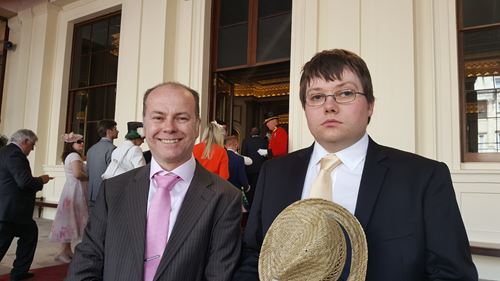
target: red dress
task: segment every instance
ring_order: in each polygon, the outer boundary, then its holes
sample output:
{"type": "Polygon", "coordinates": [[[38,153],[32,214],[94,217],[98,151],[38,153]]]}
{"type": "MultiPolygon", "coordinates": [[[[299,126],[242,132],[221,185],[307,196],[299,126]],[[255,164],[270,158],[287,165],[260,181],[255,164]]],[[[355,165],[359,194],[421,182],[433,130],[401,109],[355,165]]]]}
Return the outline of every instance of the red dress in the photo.
{"type": "Polygon", "coordinates": [[[271,151],[273,157],[278,157],[286,155],[288,151],[288,136],[286,130],[280,127],[276,127],[274,131],[272,132],[268,147],[271,151]]]}
{"type": "Polygon", "coordinates": [[[205,142],[200,142],[194,146],[193,151],[194,156],[199,163],[208,170],[213,173],[218,174],[222,178],[227,180],[229,177],[228,160],[228,156],[226,151],[223,147],[216,144],[212,145],[211,157],[208,159],[202,158],[203,152],[205,148],[205,142]]]}

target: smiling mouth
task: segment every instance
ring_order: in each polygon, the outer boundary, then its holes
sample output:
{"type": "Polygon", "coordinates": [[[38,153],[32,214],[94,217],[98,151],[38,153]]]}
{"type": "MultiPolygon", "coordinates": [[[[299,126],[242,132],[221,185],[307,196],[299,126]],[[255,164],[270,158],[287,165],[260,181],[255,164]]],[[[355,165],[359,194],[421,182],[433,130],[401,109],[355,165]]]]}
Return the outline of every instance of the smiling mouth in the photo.
{"type": "Polygon", "coordinates": [[[180,141],[180,139],[159,139],[160,141],[161,142],[165,144],[171,144],[176,143],[180,141]]]}

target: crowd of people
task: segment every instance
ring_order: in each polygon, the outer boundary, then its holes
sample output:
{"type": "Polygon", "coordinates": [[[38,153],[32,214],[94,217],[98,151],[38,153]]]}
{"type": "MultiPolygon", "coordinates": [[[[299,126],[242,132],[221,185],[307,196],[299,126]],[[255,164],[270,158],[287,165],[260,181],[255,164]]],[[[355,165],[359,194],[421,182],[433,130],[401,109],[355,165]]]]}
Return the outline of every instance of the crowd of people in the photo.
{"type": "MultiPolygon", "coordinates": [[[[117,148],[113,144],[119,133],[114,120],[101,120],[98,125],[98,133],[101,139],[84,154],[84,136],[70,132],[63,136],[64,148],[62,156],[66,178],[49,239],[62,245],[57,260],[70,263],[66,280],[259,280],[258,266],[260,250],[267,232],[274,220],[286,207],[302,199],[319,198],[333,202],[345,208],[358,219],[365,233],[368,246],[367,280],[478,280],[478,274],[471,257],[468,240],[456,200],[449,170],[445,164],[378,144],[368,134],[366,130],[374,111],[375,101],[370,73],[362,58],[347,50],[335,49],[320,52],[304,65],[300,82],[300,99],[314,143],[309,147],[288,153],[288,136],[286,130],[279,126],[279,116],[270,111],[264,117],[264,126],[269,129],[268,137],[262,136],[258,126],[251,129],[249,136],[243,140],[227,132],[227,126],[215,120],[207,124],[200,141],[196,144],[201,124],[198,92],[185,85],[175,82],[162,83],[146,91],[143,100],[143,122],[129,122],[125,141],[117,148]],[[241,228],[242,215],[249,212],[247,227],[241,228]],[[151,150],[142,153],[140,146],[145,140],[151,150]],[[329,159],[335,159],[335,165],[325,168],[329,159]],[[71,243],[81,240],[73,253],[71,243]]],[[[0,149],[0,252],[2,259],[14,237],[20,237],[11,276],[11,280],[21,280],[33,276],[29,270],[36,247],[37,227],[32,218],[35,195],[51,178],[47,175],[33,177],[27,158],[38,140],[31,130],[20,130],[11,137],[9,144],[0,149]]],[[[348,260],[340,280],[348,280],[350,264],[348,260]]]]}

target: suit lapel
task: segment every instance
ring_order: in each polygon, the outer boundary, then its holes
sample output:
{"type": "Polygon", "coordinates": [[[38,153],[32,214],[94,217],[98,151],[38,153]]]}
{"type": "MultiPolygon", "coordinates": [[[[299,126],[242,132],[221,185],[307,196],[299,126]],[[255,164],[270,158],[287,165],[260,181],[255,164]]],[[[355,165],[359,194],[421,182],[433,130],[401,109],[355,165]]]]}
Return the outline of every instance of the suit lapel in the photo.
{"type": "Polygon", "coordinates": [[[127,205],[128,214],[126,216],[129,220],[129,224],[134,227],[128,227],[133,242],[130,246],[135,253],[135,255],[139,261],[138,263],[142,268],[144,265],[144,256],[146,236],[145,237],[147,214],[147,204],[150,180],[149,177],[150,165],[148,164],[139,170],[135,175],[128,188],[127,205]]]}
{"type": "Polygon", "coordinates": [[[166,270],[168,265],[172,260],[189,235],[192,229],[205,210],[206,206],[215,193],[208,188],[212,183],[213,185],[209,172],[202,168],[197,161],[195,172],[193,178],[183,201],[173,229],[168,242],[162,259],[157,270],[156,276],[159,276],[158,272],[162,272],[166,270]]]}
{"type": "Polygon", "coordinates": [[[366,158],[360,185],[358,197],[356,205],[355,215],[365,230],[366,230],[372,213],[382,187],[388,167],[381,162],[387,157],[381,149],[382,148],[370,138],[366,158]]]}
{"type": "Polygon", "coordinates": [[[298,161],[292,160],[289,162],[293,163],[290,170],[286,172],[288,176],[283,177],[285,184],[283,185],[286,189],[281,194],[284,198],[286,202],[284,208],[295,202],[301,199],[303,190],[304,183],[307,172],[308,165],[313,151],[314,145],[311,146],[303,150],[297,152],[298,161]]]}

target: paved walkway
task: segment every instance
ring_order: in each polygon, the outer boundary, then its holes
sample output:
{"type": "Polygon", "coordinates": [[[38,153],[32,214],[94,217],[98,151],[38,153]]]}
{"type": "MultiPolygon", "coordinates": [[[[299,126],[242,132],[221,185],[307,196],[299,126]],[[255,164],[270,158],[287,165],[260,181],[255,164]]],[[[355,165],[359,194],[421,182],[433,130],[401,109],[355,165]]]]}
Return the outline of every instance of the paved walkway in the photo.
{"type": "MultiPolygon", "coordinates": [[[[58,252],[59,248],[59,244],[48,241],[48,235],[52,224],[52,220],[42,219],[35,218],[39,229],[39,238],[37,248],[35,254],[34,260],[32,264],[31,268],[37,268],[61,264],[61,262],[53,260],[58,252]]],[[[13,260],[15,259],[15,251],[17,244],[17,238],[15,238],[12,243],[7,253],[3,259],[0,264],[0,275],[4,274],[9,273],[12,267],[13,260]]]]}

